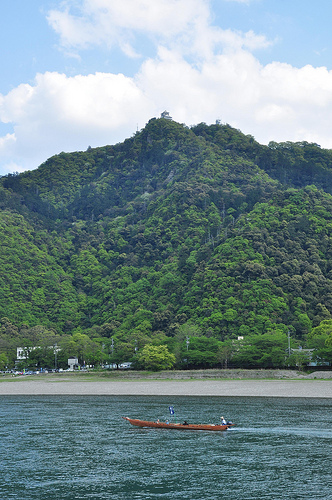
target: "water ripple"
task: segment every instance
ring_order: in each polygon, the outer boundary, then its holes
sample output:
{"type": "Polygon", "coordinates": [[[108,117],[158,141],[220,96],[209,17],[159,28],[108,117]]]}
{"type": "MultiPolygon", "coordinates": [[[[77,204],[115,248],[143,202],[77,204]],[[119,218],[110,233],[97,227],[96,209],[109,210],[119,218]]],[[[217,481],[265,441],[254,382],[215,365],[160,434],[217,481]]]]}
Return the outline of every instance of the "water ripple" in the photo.
{"type": "Polygon", "coordinates": [[[331,499],[332,484],[330,451],[332,442],[331,417],[332,403],[328,400],[286,400],[282,398],[250,398],[172,397],[172,401],[164,397],[59,397],[24,397],[0,396],[0,432],[1,448],[0,473],[0,498],[8,500],[42,500],[96,499],[137,500],[170,498],[180,500],[225,499],[229,500],[286,499],[331,499]],[[218,422],[221,414],[235,421],[237,426],[224,433],[167,431],[156,429],[140,429],[132,427],[120,417],[124,415],[154,419],[166,417],[169,404],[175,405],[177,418],[195,422],[218,422]]]}

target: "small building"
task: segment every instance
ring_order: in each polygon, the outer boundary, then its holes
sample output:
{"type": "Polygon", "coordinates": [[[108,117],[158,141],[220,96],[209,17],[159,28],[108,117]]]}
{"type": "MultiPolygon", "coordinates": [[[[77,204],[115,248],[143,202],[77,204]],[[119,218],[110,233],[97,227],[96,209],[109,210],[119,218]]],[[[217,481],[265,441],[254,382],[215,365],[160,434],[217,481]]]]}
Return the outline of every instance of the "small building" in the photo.
{"type": "Polygon", "coordinates": [[[17,347],[17,354],[16,358],[17,362],[28,359],[29,357],[30,352],[37,348],[35,347],[17,347]]]}
{"type": "MultiPolygon", "coordinates": [[[[36,346],[32,347],[17,347],[17,351],[16,362],[20,362],[20,361],[29,359],[29,354],[36,349],[40,349],[42,347],[40,346],[36,346]]],[[[57,354],[61,349],[56,345],[54,346],[48,346],[48,349],[53,350],[54,354],[57,354]]]]}
{"type": "Polygon", "coordinates": [[[320,360],[314,361],[313,362],[312,357],[315,350],[313,349],[304,349],[300,346],[298,349],[294,348],[290,349],[290,351],[293,355],[298,356],[298,357],[303,359],[304,363],[303,364],[310,367],[325,366],[329,366],[329,362],[323,361],[318,361],[320,360]]]}
{"type": "Polygon", "coordinates": [[[69,357],[68,360],[69,371],[73,371],[75,368],[79,368],[78,362],[78,358],[74,357],[69,357]]]}
{"type": "Polygon", "coordinates": [[[161,113],[161,118],[163,118],[167,120],[172,120],[172,117],[170,116],[168,111],[165,111],[161,113]]]}

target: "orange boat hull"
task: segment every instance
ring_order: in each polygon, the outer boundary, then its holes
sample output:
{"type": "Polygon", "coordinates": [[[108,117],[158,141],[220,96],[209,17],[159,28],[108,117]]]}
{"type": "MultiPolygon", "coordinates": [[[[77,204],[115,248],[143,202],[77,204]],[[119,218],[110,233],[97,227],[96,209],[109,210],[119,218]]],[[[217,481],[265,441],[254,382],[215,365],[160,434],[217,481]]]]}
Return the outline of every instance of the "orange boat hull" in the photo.
{"type": "Polygon", "coordinates": [[[234,424],[219,425],[207,424],[185,424],[175,423],[169,422],[171,423],[160,422],[146,421],[138,419],[132,419],[128,417],[121,417],[134,426],[145,428],[147,427],[152,428],[174,429],[179,430],[197,430],[220,431],[226,431],[230,427],[234,424]]]}

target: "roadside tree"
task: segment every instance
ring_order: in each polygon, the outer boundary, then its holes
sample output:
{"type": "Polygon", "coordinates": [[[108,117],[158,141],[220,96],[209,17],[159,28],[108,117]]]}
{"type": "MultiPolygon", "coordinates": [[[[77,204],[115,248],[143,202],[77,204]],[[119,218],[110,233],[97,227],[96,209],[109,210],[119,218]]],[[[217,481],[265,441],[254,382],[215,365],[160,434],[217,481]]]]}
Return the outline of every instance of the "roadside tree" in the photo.
{"type": "Polygon", "coordinates": [[[163,345],[155,346],[148,343],[137,356],[137,360],[135,364],[140,368],[148,370],[157,371],[170,369],[174,366],[176,359],[174,354],[170,353],[167,346],[163,345]]]}

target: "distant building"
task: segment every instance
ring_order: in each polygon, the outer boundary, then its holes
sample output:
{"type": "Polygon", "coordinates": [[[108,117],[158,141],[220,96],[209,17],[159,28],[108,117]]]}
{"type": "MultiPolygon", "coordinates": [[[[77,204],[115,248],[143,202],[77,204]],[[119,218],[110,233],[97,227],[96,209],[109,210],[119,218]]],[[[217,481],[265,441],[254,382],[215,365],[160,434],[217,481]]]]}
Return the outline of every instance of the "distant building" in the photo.
{"type": "MultiPolygon", "coordinates": [[[[42,347],[40,346],[36,346],[32,347],[17,347],[17,357],[16,362],[29,359],[29,354],[36,349],[40,349],[42,347]]],[[[54,354],[58,353],[61,349],[58,347],[52,346],[48,346],[49,349],[53,349],[54,354]]]]}
{"type": "Polygon", "coordinates": [[[161,118],[163,118],[167,120],[172,120],[172,117],[170,116],[168,111],[165,111],[161,113],[161,118]]]}
{"type": "Polygon", "coordinates": [[[315,350],[313,349],[303,349],[301,346],[297,349],[291,349],[291,353],[295,355],[299,355],[302,354],[305,360],[305,365],[314,367],[319,366],[328,366],[331,364],[327,361],[322,360],[314,361],[313,362],[312,357],[315,350]]]}
{"type": "Polygon", "coordinates": [[[29,353],[38,347],[27,347],[25,348],[21,347],[17,347],[17,359],[18,361],[25,360],[29,358],[29,353]]]}
{"type": "MultiPolygon", "coordinates": [[[[20,362],[23,359],[27,359],[28,355],[27,357],[27,349],[23,349],[23,347],[18,347],[16,353],[16,360],[17,358],[20,362]]],[[[30,347],[28,350],[30,351],[34,348],[30,347]]]]}
{"type": "Polygon", "coordinates": [[[75,368],[79,368],[78,361],[79,360],[75,357],[71,357],[67,359],[69,360],[68,361],[69,371],[73,371],[75,368]]]}

